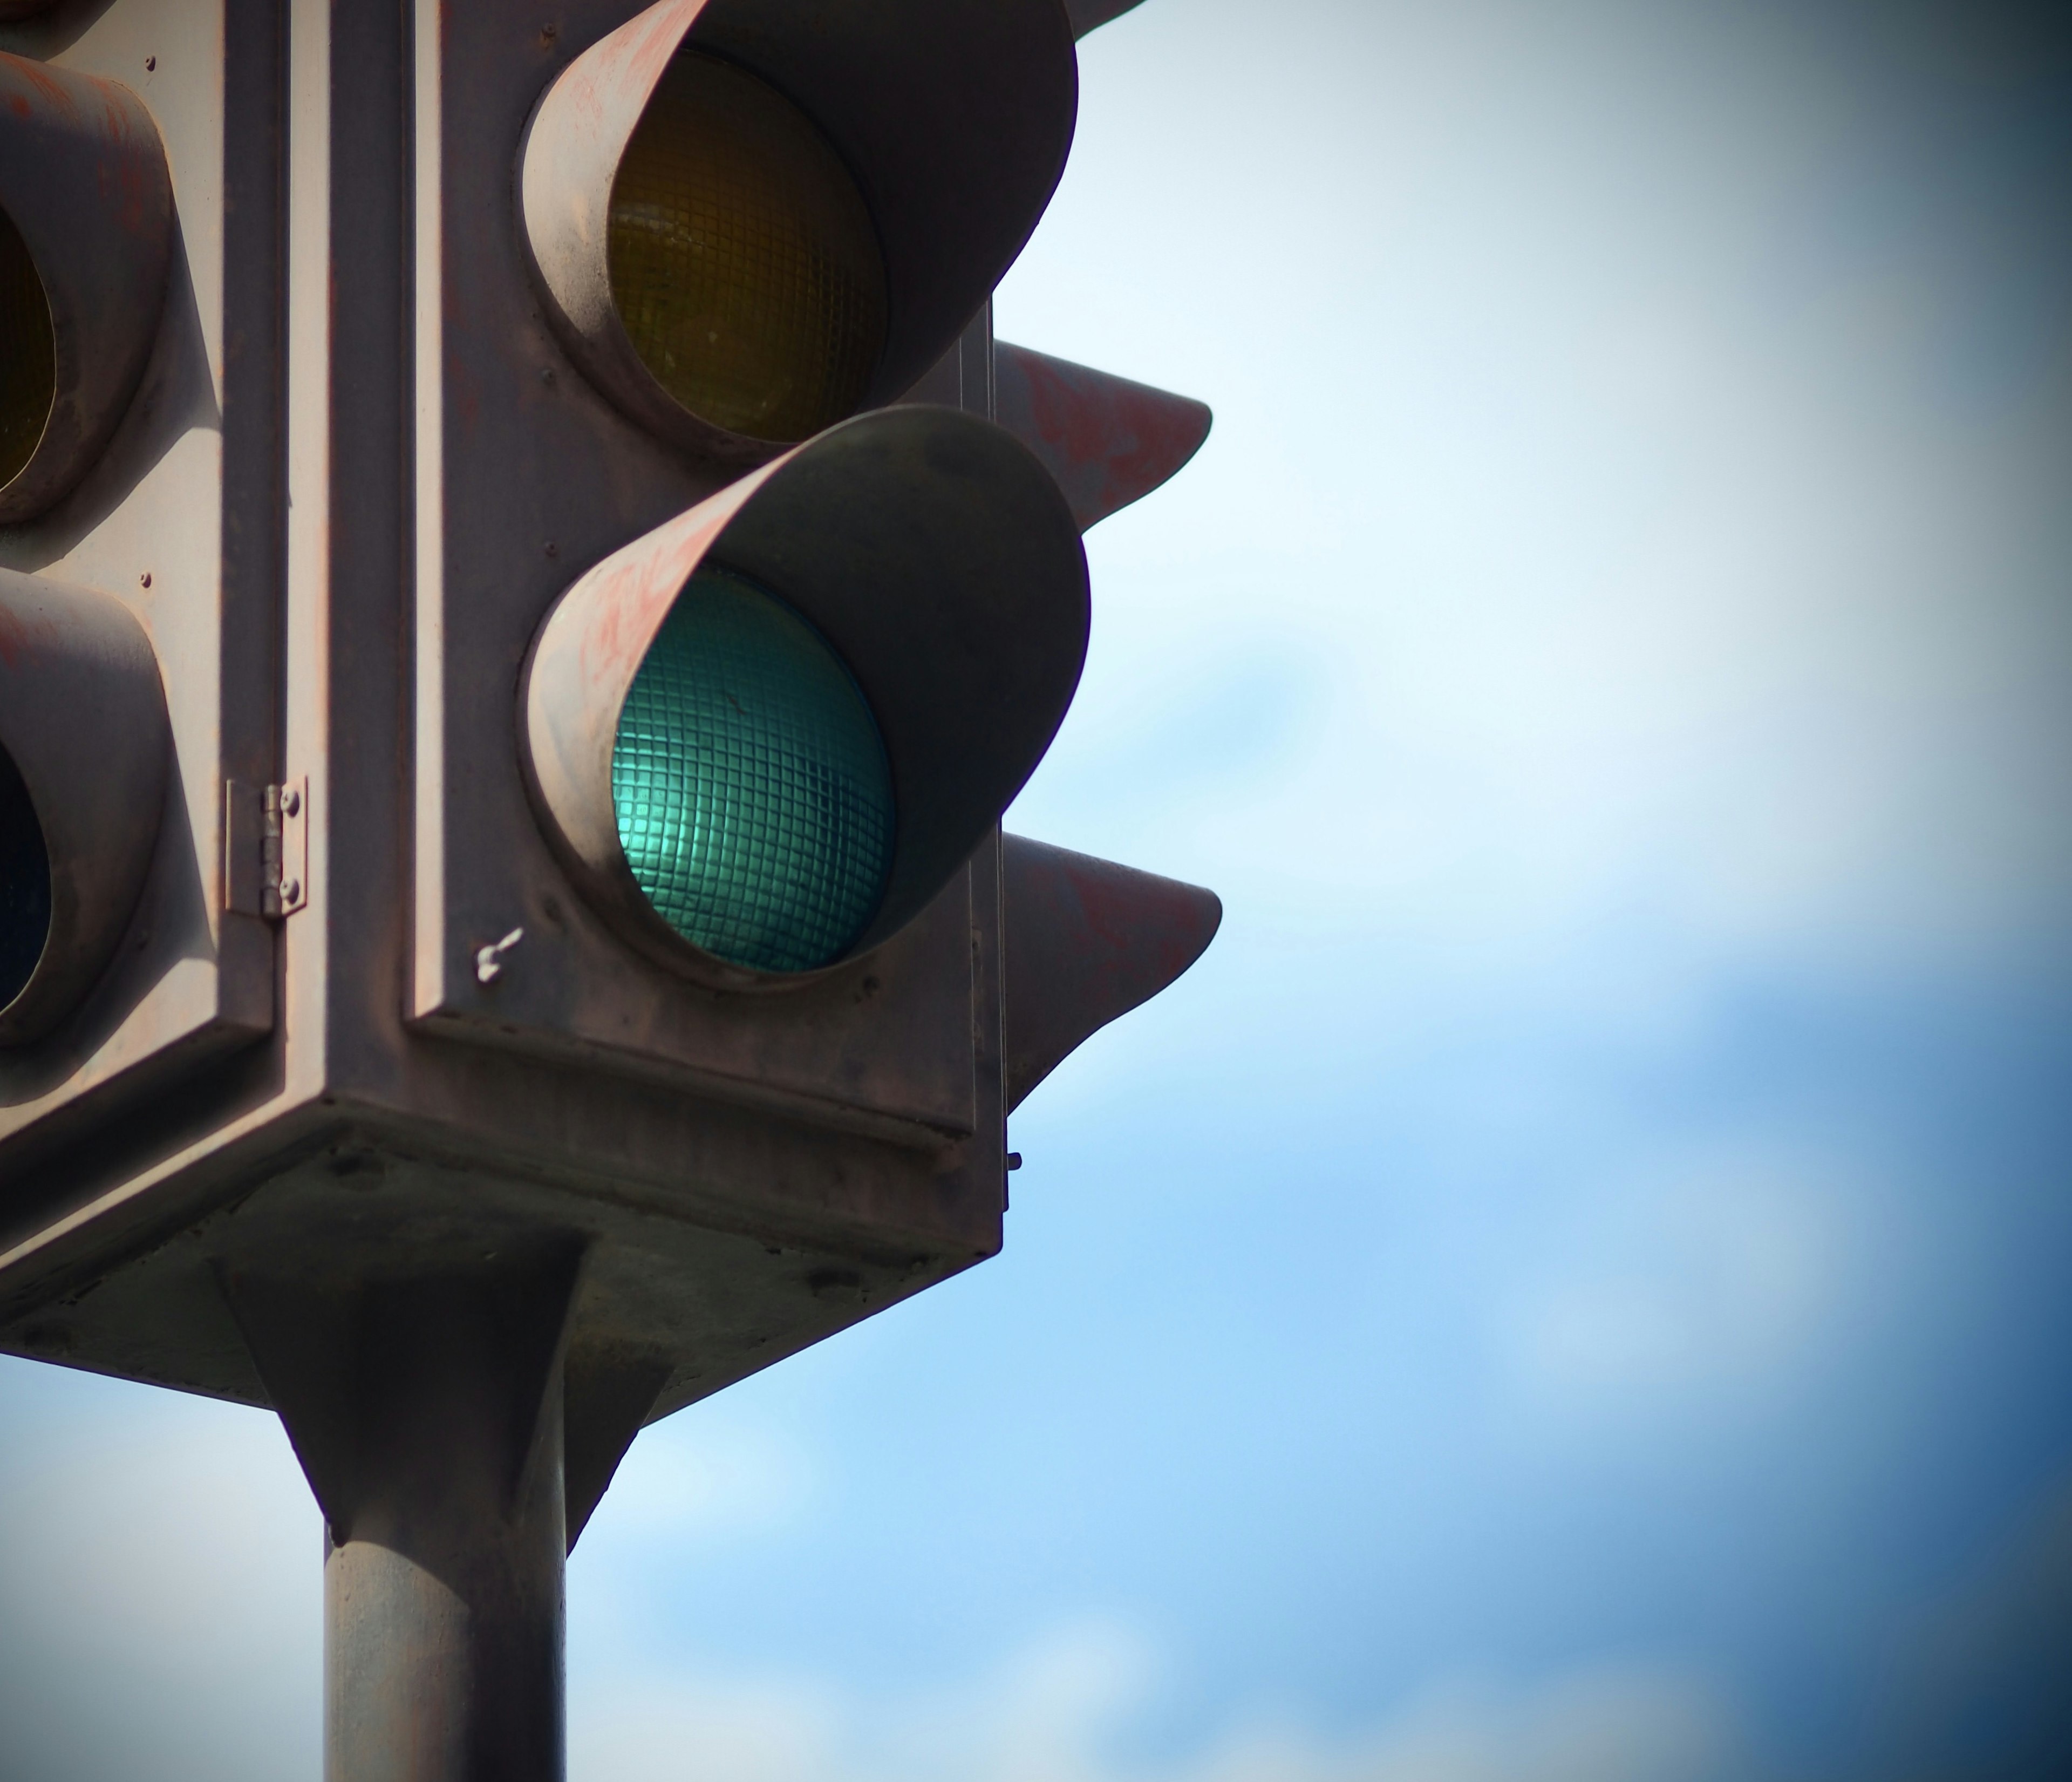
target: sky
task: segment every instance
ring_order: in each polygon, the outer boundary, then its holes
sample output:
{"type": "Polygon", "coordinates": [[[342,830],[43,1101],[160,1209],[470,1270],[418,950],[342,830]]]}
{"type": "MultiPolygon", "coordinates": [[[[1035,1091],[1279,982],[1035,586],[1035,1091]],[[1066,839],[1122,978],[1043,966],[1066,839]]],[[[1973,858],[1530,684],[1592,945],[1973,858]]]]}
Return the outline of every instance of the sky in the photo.
{"type": "MultiPolygon", "coordinates": [[[[569,1566],[570,1774],[578,1782],[2020,1782],[2072,1773],[2072,39],[2040,14],[1986,5],[1151,0],[1083,42],[1078,141],[1056,201],[996,302],[1001,337],[1205,399],[1216,427],[1178,479],[1091,533],[1094,639],[1079,700],[1008,826],[1215,887],[1226,922],[1194,971],[1062,1066],[1013,1118],[1019,1171],[1001,1257],[643,1434],[569,1566]]],[[[320,1530],[286,1442],[265,1415],[16,1361],[0,1365],[0,1782],[314,1780],[319,1768],[320,1530]]]]}

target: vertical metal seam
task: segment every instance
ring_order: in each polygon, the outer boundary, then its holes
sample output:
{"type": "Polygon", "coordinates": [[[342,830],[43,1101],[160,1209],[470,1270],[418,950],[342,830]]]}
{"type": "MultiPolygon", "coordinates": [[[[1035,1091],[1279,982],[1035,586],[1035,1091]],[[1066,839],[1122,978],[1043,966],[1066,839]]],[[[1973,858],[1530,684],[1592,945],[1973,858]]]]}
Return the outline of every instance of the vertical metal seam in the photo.
{"type": "MultiPolygon", "coordinates": [[[[282,776],[291,761],[308,763],[313,795],[329,803],[330,614],[331,605],[332,345],[335,332],[332,243],[331,0],[290,0],[288,31],[287,429],[288,485],[286,585],[282,628],[284,694],[281,727],[282,776]],[[295,698],[298,686],[315,693],[312,701],[295,698]]],[[[307,1089],[320,1085],[328,1069],[324,963],[330,950],[327,849],[320,834],[312,857],[310,895],[318,905],[318,919],[282,930],[282,1012],[288,1076],[307,1089]]]]}
{"type": "Polygon", "coordinates": [[[401,567],[406,623],[398,628],[405,760],[413,768],[402,777],[397,856],[409,888],[402,900],[403,1019],[426,1014],[444,1000],[445,772],[444,604],[443,267],[441,252],[444,157],[440,0],[399,0],[405,10],[408,92],[405,96],[404,323],[401,335],[407,361],[402,496],[406,562],[401,567]]]}

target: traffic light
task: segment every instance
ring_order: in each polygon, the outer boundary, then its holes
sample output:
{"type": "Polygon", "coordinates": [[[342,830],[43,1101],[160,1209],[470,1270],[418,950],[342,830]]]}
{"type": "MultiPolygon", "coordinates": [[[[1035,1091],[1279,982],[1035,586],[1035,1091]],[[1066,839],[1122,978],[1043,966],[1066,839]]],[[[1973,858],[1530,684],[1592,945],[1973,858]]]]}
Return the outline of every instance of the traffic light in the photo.
{"type": "Polygon", "coordinates": [[[1039,219],[1065,163],[1077,105],[1074,35],[1119,8],[1045,0],[585,0],[545,22],[491,0],[392,10],[224,1],[211,23],[155,0],[112,0],[90,33],[0,25],[0,76],[64,122],[0,138],[8,417],[45,401],[52,466],[35,505],[0,516],[0,972],[21,980],[0,1017],[0,1344],[19,1352],[275,1409],[327,1517],[333,1776],[558,1774],[560,1565],[638,1428],[997,1252],[1007,1198],[1006,1113],[1075,1044],[1185,971],[1215,931],[1210,893],[1009,836],[998,823],[1063,721],[1085,657],[1090,600],[1081,531],[1178,470],[1207,431],[1202,405],[993,340],[989,294],[1039,219]]]}
{"type": "Polygon", "coordinates": [[[274,938],[258,911],[260,801],[273,772],[279,528],[278,228],[274,28],[249,0],[222,11],[110,6],[95,23],[18,4],[0,25],[0,1226],[10,1245],[60,1220],[71,1182],[84,1179],[76,1147],[152,1093],[263,1035],[273,1023],[274,938]],[[229,863],[253,913],[226,908],[221,877],[229,863]],[[36,1198],[47,1170],[54,1197],[36,1198]]]}
{"type": "MultiPolygon", "coordinates": [[[[170,749],[156,659],[143,628],[120,602],[91,589],[0,569],[0,1047],[17,1047],[47,1035],[88,994],[103,973],[137,903],[161,817],[170,749]],[[82,747],[82,719],[92,714],[92,751],[82,747]]],[[[98,458],[134,394],[155,333],[170,255],[171,205],[168,171],[155,127],[136,95],[118,84],[0,56],[0,525],[34,520],[70,493],[98,458]]]]}
{"type": "Polygon", "coordinates": [[[0,1046],[18,1047],[49,1034],[101,977],[135,907],[159,828],[171,750],[157,661],[142,627],[122,604],[99,592],[0,570],[0,1046]],[[82,747],[82,715],[92,714],[91,752],[82,747]]]}

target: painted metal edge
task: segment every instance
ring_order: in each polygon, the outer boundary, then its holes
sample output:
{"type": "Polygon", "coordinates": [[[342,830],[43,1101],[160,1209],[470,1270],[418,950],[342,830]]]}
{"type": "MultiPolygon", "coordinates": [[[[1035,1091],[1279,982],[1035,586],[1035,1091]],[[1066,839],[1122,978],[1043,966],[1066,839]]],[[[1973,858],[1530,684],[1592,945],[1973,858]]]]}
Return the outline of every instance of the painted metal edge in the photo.
{"type": "Polygon", "coordinates": [[[1005,965],[1003,1047],[1007,1107],[1010,1112],[1069,1054],[1103,1027],[1166,989],[1202,957],[1219,928],[1223,906],[1215,894],[1201,887],[1011,834],[1002,836],[1005,965]]]}
{"type": "Polygon", "coordinates": [[[1005,342],[997,342],[994,372],[997,419],[1032,450],[1059,483],[1082,531],[1162,485],[1185,467],[1206,441],[1213,420],[1207,404],[1005,342]]]}

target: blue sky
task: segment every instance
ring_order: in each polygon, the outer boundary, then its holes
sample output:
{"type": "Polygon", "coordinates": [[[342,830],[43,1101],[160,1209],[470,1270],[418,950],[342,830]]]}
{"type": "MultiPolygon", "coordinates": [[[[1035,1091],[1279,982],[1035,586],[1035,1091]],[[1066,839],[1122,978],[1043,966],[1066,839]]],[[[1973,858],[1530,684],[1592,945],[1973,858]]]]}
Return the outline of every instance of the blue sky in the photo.
{"type": "MultiPolygon", "coordinates": [[[[580,1782],[1882,1782],[2072,1774],[2072,56],[2027,14],[1988,7],[1149,2],[1083,44],[1080,130],[1064,187],[997,305],[1002,336],[1209,400],[1216,430],[1178,480],[1090,536],[1097,619],[1081,696],[1009,826],[1216,887],[1226,925],[1193,974],[1069,1061],[1015,1117],[1022,1171],[1001,1258],[642,1436],[570,1567],[571,1773],[580,1782]]],[[[10,1362],[0,1366],[0,1714],[24,1780],[316,1776],[319,1529],[278,1430],[259,1415],[10,1362]]]]}

